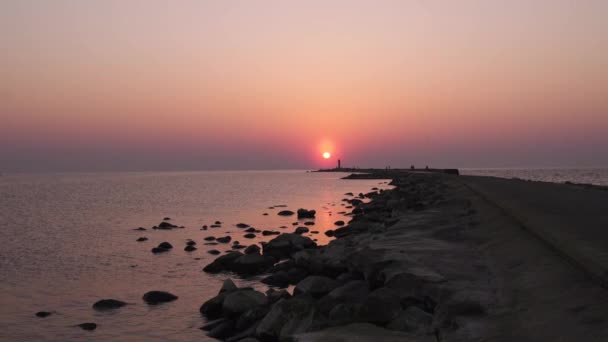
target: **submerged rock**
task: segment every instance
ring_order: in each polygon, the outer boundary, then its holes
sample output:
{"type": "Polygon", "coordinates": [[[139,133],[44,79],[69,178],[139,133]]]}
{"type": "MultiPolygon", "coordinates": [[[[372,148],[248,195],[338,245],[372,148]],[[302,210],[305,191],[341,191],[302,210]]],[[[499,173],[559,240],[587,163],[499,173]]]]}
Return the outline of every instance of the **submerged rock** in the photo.
{"type": "Polygon", "coordinates": [[[169,230],[174,228],[178,228],[178,226],[176,225],[174,225],[168,222],[161,222],[157,227],[156,225],[156,229],[160,229],[169,230]]]}
{"type": "Polygon", "coordinates": [[[335,221],[334,224],[337,226],[341,226],[345,225],[345,222],[341,220],[337,220],[339,221],[335,221]]]}
{"type": "Polygon", "coordinates": [[[160,303],[170,302],[175,300],[179,298],[178,297],[168,292],[162,291],[150,291],[146,293],[145,293],[143,297],[143,300],[147,303],[151,305],[162,304],[160,303]]]}
{"type": "Polygon", "coordinates": [[[96,323],[88,322],[87,323],[83,323],[76,325],[79,327],[84,330],[91,331],[95,330],[97,328],[97,324],[96,323]]]}
{"type": "Polygon", "coordinates": [[[231,269],[233,264],[235,260],[244,255],[243,253],[237,251],[233,251],[217,258],[211,263],[202,270],[208,273],[217,273],[231,269]]]}
{"type": "Polygon", "coordinates": [[[222,309],[222,314],[226,316],[237,316],[245,312],[258,306],[265,305],[267,302],[267,298],[263,293],[253,290],[246,289],[248,290],[238,290],[227,294],[223,302],[222,309]]]}
{"type": "Polygon", "coordinates": [[[309,232],[309,229],[306,227],[297,227],[295,231],[295,234],[301,234],[299,235],[309,232]]]}
{"type": "Polygon", "coordinates": [[[124,306],[128,304],[127,303],[119,300],[111,299],[102,299],[93,304],[93,309],[98,310],[105,310],[116,309],[124,306]]]}
{"type": "Polygon", "coordinates": [[[146,241],[149,239],[146,237],[140,237],[135,241],[140,242],[146,241]]]}
{"type": "Polygon", "coordinates": [[[245,238],[252,239],[256,237],[257,236],[253,233],[248,233],[242,236],[245,238]]]}
{"type": "Polygon", "coordinates": [[[286,233],[288,234],[283,234],[273,239],[263,246],[264,254],[273,256],[277,258],[288,258],[291,254],[304,249],[316,247],[316,243],[310,239],[310,238],[293,233],[286,233]]]}
{"type": "Polygon", "coordinates": [[[240,223],[236,224],[236,227],[239,228],[246,228],[250,227],[250,225],[243,223],[240,223]]]}
{"type": "Polygon", "coordinates": [[[230,242],[232,238],[230,236],[226,236],[224,237],[216,238],[216,241],[222,243],[228,243],[230,242]]]}
{"type": "Polygon", "coordinates": [[[184,251],[189,252],[191,252],[197,250],[197,248],[195,246],[191,245],[187,245],[184,249],[184,251]]]}
{"type": "Polygon", "coordinates": [[[293,211],[289,210],[282,210],[277,213],[277,215],[282,216],[290,216],[296,214],[293,211]]]}
{"type": "Polygon", "coordinates": [[[168,242],[163,242],[158,245],[158,248],[171,249],[174,247],[168,242]]]}
{"type": "Polygon", "coordinates": [[[36,312],[35,315],[36,317],[43,318],[50,316],[52,314],[51,312],[43,311],[38,311],[40,312],[36,312]]]}
{"type": "Polygon", "coordinates": [[[244,250],[245,255],[246,254],[259,254],[261,250],[262,249],[258,246],[254,244],[249,246],[244,250]]]}
{"type": "Polygon", "coordinates": [[[274,257],[270,256],[262,255],[258,253],[252,254],[246,254],[236,259],[230,266],[229,270],[241,275],[253,275],[261,273],[267,270],[275,264],[276,260],[274,257]]]}
{"type": "Polygon", "coordinates": [[[211,250],[210,250],[206,253],[213,255],[217,255],[221,254],[221,252],[215,249],[211,250]]]}

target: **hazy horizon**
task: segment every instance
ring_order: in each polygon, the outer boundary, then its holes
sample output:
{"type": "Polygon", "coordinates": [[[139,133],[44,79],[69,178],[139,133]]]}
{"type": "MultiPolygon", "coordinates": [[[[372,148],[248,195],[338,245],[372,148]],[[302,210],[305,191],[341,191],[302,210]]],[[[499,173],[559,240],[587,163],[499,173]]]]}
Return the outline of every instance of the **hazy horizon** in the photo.
{"type": "Polygon", "coordinates": [[[42,1],[24,0],[0,2],[2,52],[0,59],[0,172],[238,170],[261,169],[309,169],[334,166],[338,157],[346,167],[401,167],[416,166],[476,168],[608,167],[608,1],[467,1],[446,3],[439,1],[314,1],[300,2],[264,1],[42,1]],[[333,155],[327,160],[320,157],[325,150],[333,155]]]}

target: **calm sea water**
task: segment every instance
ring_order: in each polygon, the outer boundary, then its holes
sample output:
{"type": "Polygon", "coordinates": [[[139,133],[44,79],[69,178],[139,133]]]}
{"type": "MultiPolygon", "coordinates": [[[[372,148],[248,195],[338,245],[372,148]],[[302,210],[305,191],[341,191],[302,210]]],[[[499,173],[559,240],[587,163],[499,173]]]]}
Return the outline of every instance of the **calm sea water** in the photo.
{"type": "Polygon", "coordinates": [[[465,175],[474,175],[491,176],[505,178],[518,178],[528,180],[552,182],[562,183],[568,181],[578,183],[601,185],[608,186],[608,168],[592,168],[586,169],[565,168],[561,169],[461,169],[460,172],[465,175]]]}
{"type": "MultiPolygon", "coordinates": [[[[271,229],[289,232],[294,230],[295,217],[280,217],[269,206],[284,204],[294,211],[299,208],[317,209],[318,213],[312,230],[320,230],[320,234],[308,236],[319,239],[319,243],[328,243],[323,231],[334,228],[333,221],[348,219],[337,213],[344,210],[344,192],[368,192],[372,187],[389,188],[383,182],[376,180],[341,180],[339,173],[271,172],[250,172],[132,173],[21,175],[5,175],[0,177],[0,322],[0,340],[114,340],[125,341],[144,340],[183,341],[207,339],[199,328],[204,322],[197,310],[203,302],[216,294],[227,275],[208,275],[200,270],[216,257],[206,253],[210,249],[228,250],[231,245],[203,246],[203,237],[229,235],[245,244],[267,240],[272,237],[248,241],[242,238],[243,232],[233,225],[242,221],[260,229],[271,229]],[[167,290],[179,296],[178,301],[158,306],[147,306],[140,298],[148,290],[167,290]],[[112,312],[96,312],[90,306],[102,297],[119,299],[133,304],[112,312]],[[171,217],[174,224],[187,226],[183,229],[136,231],[132,228],[156,226],[164,216],[171,217]],[[154,256],[149,250],[164,240],[175,245],[171,252],[154,256]],[[73,326],[84,322],[95,322],[99,326],[93,333],[73,326]],[[183,251],[187,239],[195,240],[199,249],[191,254],[183,251]],[[210,224],[217,220],[224,222],[222,228],[201,231],[201,226],[210,224]],[[36,318],[33,313],[43,310],[55,312],[49,318],[36,318]],[[139,236],[149,237],[148,242],[135,242],[139,236]]],[[[238,280],[243,285],[261,286],[253,280],[238,280]]]]}

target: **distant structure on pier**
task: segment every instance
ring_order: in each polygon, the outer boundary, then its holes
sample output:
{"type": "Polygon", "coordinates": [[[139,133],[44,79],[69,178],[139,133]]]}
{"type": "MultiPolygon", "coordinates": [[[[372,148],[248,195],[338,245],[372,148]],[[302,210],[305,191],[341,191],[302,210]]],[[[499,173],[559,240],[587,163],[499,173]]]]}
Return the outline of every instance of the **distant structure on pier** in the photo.
{"type": "Polygon", "coordinates": [[[341,169],[341,161],[342,160],[338,159],[338,164],[337,168],[340,169],[341,169]]]}

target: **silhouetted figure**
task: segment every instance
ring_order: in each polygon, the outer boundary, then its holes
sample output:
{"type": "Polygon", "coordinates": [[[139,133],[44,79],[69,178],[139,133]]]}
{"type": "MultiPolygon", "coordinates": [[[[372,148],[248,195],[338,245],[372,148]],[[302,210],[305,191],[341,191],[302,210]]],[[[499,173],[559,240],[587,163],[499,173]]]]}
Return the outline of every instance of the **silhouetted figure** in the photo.
{"type": "Polygon", "coordinates": [[[413,165],[411,165],[411,170],[414,170],[415,168],[415,166],[413,165]]]}
{"type": "Polygon", "coordinates": [[[425,168],[425,170],[429,170],[428,164],[425,168]]]}

